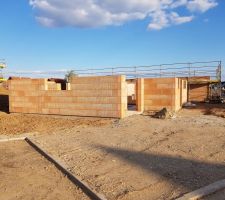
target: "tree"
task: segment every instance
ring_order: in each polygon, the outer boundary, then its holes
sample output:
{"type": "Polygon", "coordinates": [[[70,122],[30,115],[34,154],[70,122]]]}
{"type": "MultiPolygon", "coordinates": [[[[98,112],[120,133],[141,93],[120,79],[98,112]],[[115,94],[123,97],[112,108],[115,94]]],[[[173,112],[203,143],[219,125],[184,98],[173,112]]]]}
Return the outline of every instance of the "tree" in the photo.
{"type": "Polygon", "coordinates": [[[65,80],[68,82],[70,82],[72,77],[76,77],[79,75],[77,74],[76,73],[74,70],[71,70],[69,71],[65,74],[65,80]]]}

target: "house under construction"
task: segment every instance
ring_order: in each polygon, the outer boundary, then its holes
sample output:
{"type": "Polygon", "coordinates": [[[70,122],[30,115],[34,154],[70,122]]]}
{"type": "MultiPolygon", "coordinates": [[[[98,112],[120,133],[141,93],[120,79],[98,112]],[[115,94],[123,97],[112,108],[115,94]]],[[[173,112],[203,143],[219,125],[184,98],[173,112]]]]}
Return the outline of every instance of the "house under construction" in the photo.
{"type": "MultiPolygon", "coordinates": [[[[46,78],[30,78],[12,77],[9,81],[9,111],[20,113],[31,113],[65,115],[90,116],[107,117],[122,118],[127,116],[129,112],[157,111],[165,107],[172,111],[177,111],[181,109],[184,103],[188,101],[203,101],[214,98],[221,98],[220,89],[213,94],[212,85],[219,88],[221,84],[221,61],[211,61],[213,62],[180,63],[150,66],[123,68],[112,68],[84,70],[76,70],[77,76],[72,77],[67,81],[54,78],[50,79],[46,78]]],[[[48,77],[52,77],[53,73],[48,77]]]]}

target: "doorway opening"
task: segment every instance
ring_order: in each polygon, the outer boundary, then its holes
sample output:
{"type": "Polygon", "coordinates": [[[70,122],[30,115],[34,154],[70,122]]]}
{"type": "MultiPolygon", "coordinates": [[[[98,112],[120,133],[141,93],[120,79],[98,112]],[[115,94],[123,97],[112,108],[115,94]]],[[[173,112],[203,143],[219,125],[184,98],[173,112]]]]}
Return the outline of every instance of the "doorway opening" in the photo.
{"type": "Polygon", "coordinates": [[[126,83],[127,81],[127,110],[130,111],[137,111],[137,88],[136,90],[137,80],[135,79],[127,79],[126,83]]]}
{"type": "Polygon", "coordinates": [[[143,78],[139,78],[137,79],[128,79],[126,80],[127,86],[127,116],[133,115],[136,114],[141,114],[144,110],[144,80],[143,78]]]}

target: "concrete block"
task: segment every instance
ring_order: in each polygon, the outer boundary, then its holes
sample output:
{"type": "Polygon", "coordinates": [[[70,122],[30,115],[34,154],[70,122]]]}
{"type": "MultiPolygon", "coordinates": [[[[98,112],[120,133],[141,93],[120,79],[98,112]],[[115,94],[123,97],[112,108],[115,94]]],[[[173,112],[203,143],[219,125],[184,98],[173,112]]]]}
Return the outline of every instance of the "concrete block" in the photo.
{"type": "Polygon", "coordinates": [[[66,83],[66,90],[71,90],[71,84],[70,83],[66,83]]]}
{"type": "Polygon", "coordinates": [[[72,82],[77,84],[71,84],[71,90],[59,90],[59,85],[54,82],[48,82],[47,79],[25,79],[11,80],[10,87],[10,110],[13,111],[29,113],[55,114],[68,115],[94,116],[111,117],[118,117],[123,115],[127,108],[126,85],[125,76],[114,76],[112,77],[92,77],[91,79],[87,78],[75,78],[72,82]],[[76,90],[73,89],[72,85],[75,85],[76,90]],[[47,90],[51,88],[53,90],[47,90]]]}
{"type": "Polygon", "coordinates": [[[72,77],[71,81],[72,85],[73,83],[78,84],[90,84],[95,83],[93,84],[100,83],[110,83],[121,82],[122,80],[122,76],[98,76],[94,77],[72,77]]]}
{"type": "Polygon", "coordinates": [[[71,84],[71,89],[74,90],[79,90],[77,89],[82,90],[103,90],[101,89],[105,90],[118,89],[120,88],[120,85],[116,83],[104,83],[100,84],[71,84]]]}

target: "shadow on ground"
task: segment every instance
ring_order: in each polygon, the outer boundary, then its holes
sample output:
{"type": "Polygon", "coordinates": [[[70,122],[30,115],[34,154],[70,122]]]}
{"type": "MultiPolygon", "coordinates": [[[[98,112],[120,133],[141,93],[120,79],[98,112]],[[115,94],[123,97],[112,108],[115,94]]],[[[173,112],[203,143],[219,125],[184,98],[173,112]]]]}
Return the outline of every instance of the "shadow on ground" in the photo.
{"type": "Polygon", "coordinates": [[[126,150],[126,149],[115,148],[99,145],[94,146],[100,150],[113,155],[118,158],[125,161],[130,164],[145,170],[148,173],[154,173],[161,176],[165,181],[165,178],[169,182],[174,185],[181,186],[185,188],[189,191],[191,191],[210,184],[218,180],[225,178],[225,164],[220,164],[216,163],[206,162],[179,157],[175,157],[167,155],[160,155],[151,153],[126,150]]]}
{"type": "Polygon", "coordinates": [[[182,109],[184,109],[196,111],[199,111],[201,114],[206,115],[211,115],[219,117],[221,117],[225,118],[225,104],[219,103],[214,103],[216,104],[210,103],[193,103],[197,105],[194,107],[187,107],[182,109]]]}
{"type": "Polygon", "coordinates": [[[222,117],[225,118],[225,104],[211,104],[210,106],[206,107],[204,111],[204,115],[213,115],[218,117],[222,117]]]}

